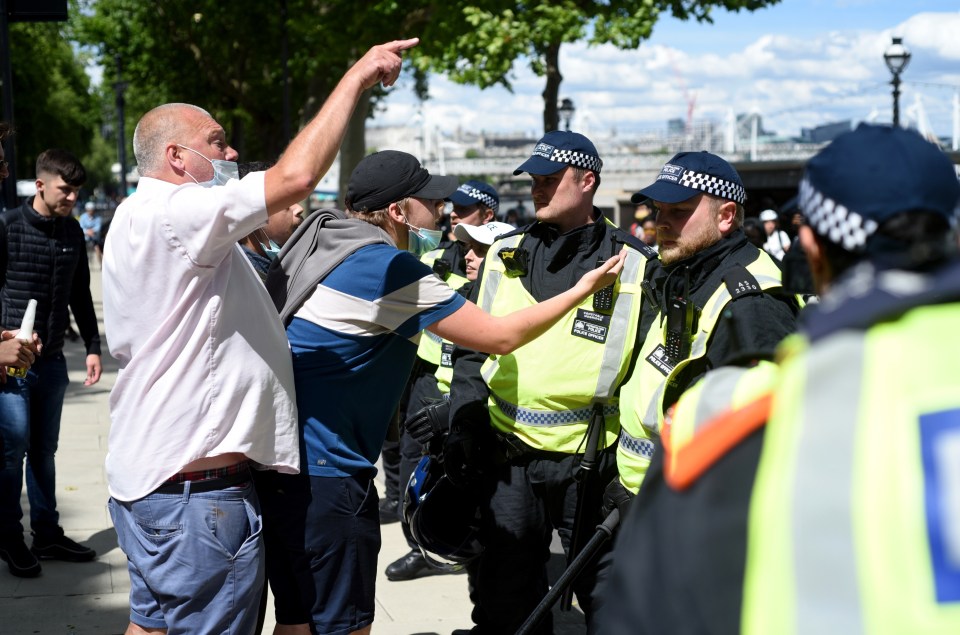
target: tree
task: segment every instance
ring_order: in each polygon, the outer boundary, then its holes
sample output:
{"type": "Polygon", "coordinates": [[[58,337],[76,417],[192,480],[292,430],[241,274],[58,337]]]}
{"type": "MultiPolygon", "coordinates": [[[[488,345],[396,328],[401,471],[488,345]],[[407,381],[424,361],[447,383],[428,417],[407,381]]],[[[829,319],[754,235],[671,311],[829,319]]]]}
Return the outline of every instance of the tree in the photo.
{"type": "Polygon", "coordinates": [[[20,178],[34,177],[36,157],[44,150],[53,147],[64,148],[82,159],[90,153],[92,140],[99,123],[98,106],[89,89],[89,79],[84,70],[83,57],[76,55],[66,38],[63,23],[18,22],[10,25],[10,49],[14,103],[14,113],[17,173],[20,178]]]}
{"type": "MultiPolygon", "coordinates": [[[[351,0],[282,0],[278,2],[239,0],[226,4],[217,0],[169,3],[148,3],[141,0],[81,0],[83,10],[76,20],[76,38],[93,49],[104,69],[104,84],[115,82],[117,55],[123,61],[123,79],[130,84],[127,92],[128,130],[153,106],[173,101],[193,103],[205,108],[227,128],[231,143],[245,159],[275,160],[285,147],[282,49],[286,38],[293,132],[315,114],[348,67],[372,45],[396,38],[406,24],[423,19],[412,1],[401,5],[391,0],[362,4],[351,0]]],[[[341,153],[341,184],[364,154],[364,123],[384,91],[367,91],[356,110],[341,153]]]]}
{"type": "Polygon", "coordinates": [[[718,9],[751,11],[774,4],[781,0],[561,0],[550,2],[535,0],[495,0],[481,1],[456,0],[438,5],[423,35],[423,43],[413,53],[418,69],[443,73],[458,83],[469,83],[484,88],[499,84],[512,91],[511,76],[516,60],[527,59],[534,74],[545,78],[543,119],[545,132],[558,128],[557,101],[562,78],[559,63],[560,45],[586,39],[591,44],[612,44],[621,49],[637,48],[643,40],[649,38],[658,19],[667,12],[682,20],[693,19],[710,22],[712,10],[718,9]]]}

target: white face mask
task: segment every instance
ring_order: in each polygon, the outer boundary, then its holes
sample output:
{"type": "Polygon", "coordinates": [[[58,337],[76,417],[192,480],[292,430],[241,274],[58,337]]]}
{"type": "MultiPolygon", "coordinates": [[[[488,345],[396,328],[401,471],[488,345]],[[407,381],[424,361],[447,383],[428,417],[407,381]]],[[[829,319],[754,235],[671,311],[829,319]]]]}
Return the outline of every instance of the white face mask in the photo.
{"type": "Polygon", "coordinates": [[[209,187],[226,184],[229,180],[234,179],[239,180],[239,170],[237,162],[222,160],[212,160],[199,152],[181,144],[177,144],[177,146],[194,153],[208,161],[213,166],[214,174],[213,178],[208,181],[201,183],[191,174],[185,170],[183,171],[189,176],[198,184],[205,187],[209,187]]]}

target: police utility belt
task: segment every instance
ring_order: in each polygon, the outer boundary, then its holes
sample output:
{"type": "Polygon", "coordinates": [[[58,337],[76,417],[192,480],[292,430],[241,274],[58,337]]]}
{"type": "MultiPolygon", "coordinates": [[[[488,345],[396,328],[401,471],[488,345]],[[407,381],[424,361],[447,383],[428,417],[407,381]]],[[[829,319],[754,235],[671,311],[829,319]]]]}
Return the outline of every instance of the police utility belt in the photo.
{"type": "MultiPolygon", "coordinates": [[[[497,451],[496,462],[499,464],[512,462],[520,458],[532,458],[537,456],[565,454],[549,450],[533,448],[522,441],[515,435],[497,430],[493,430],[496,442],[497,451]]],[[[617,445],[615,444],[601,450],[602,454],[616,450],[617,445]]]]}

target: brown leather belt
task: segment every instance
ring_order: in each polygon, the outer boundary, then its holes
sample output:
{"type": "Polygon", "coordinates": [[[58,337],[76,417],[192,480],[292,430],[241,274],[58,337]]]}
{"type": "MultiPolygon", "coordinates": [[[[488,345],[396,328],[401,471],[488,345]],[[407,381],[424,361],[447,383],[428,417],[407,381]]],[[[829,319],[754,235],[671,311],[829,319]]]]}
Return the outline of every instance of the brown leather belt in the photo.
{"type": "Polygon", "coordinates": [[[156,489],[154,493],[173,494],[182,494],[185,489],[185,483],[189,482],[191,493],[199,493],[220,490],[247,482],[252,478],[248,461],[244,461],[234,465],[206,470],[190,472],[181,472],[166,481],[156,489]]]}

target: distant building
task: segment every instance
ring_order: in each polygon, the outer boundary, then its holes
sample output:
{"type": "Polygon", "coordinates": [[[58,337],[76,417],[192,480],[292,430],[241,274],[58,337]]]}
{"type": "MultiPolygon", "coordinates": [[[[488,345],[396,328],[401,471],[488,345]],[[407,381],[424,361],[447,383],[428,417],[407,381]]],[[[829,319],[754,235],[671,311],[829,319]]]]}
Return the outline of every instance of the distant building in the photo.
{"type": "Polygon", "coordinates": [[[667,123],[667,129],[668,135],[683,135],[686,131],[686,123],[684,119],[680,118],[669,119],[667,123]]]}
{"type": "Polygon", "coordinates": [[[770,137],[775,136],[776,132],[765,130],[763,125],[762,116],[757,113],[741,113],[736,115],[736,121],[738,129],[745,134],[752,134],[752,127],[755,120],[757,124],[757,133],[758,137],[770,137]]]}
{"type": "Polygon", "coordinates": [[[801,133],[801,141],[808,143],[827,143],[832,141],[843,133],[851,131],[852,127],[852,123],[849,119],[843,121],[825,124],[812,128],[802,128],[801,133]]]}

